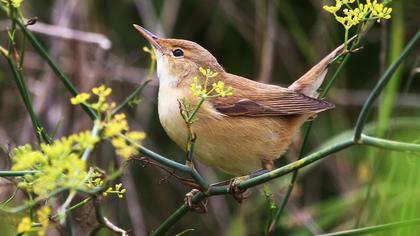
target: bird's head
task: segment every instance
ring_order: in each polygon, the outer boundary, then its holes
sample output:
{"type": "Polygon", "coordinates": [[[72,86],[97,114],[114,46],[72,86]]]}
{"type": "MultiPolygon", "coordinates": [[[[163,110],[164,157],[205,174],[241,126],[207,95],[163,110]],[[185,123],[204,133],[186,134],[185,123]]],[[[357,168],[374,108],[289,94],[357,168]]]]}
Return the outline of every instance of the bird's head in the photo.
{"type": "Polygon", "coordinates": [[[191,41],[178,39],[170,39],[160,38],[142,27],[134,24],[134,28],[152,45],[156,56],[157,64],[157,70],[160,82],[170,82],[177,85],[181,84],[186,79],[190,80],[185,82],[189,84],[192,77],[198,75],[199,71],[199,66],[212,71],[220,73],[223,72],[223,68],[219,64],[214,56],[208,51],[197,43],[191,41]]]}

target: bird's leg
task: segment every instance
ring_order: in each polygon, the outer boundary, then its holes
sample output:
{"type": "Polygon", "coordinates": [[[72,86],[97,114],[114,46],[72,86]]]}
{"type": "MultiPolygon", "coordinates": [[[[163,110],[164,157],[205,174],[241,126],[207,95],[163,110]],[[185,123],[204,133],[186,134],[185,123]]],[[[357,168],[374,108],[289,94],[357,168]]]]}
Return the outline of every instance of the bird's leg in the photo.
{"type": "Polygon", "coordinates": [[[274,164],[272,160],[262,159],[261,161],[262,169],[256,171],[248,175],[244,176],[236,177],[232,179],[231,180],[229,184],[229,192],[238,203],[241,203],[244,198],[245,198],[244,194],[247,190],[241,190],[238,188],[240,183],[245,180],[256,177],[260,175],[264,174],[272,170],[274,166],[274,164]]]}
{"type": "Polygon", "coordinates": [[[263,171],[264,170],[270,171],[273,170],[274,166],[273,160],[262,159],[261,162],[263,171]]]}
{"type": "Polygon", "coordinates": [[[198,189],[192,189],[190,192],[185,195],[184,201],[186,206],[192,211],[198,213],[203,214],[207,212],[207,207],[208,199],[206,198],[198,203],[193,203],[193,200],[194,196],[200,192],[198,189]]]}
{"type": "Polygon", "coordinates": [[[229,192],[232,196],[238,203],[242,203],[243,199],[244,199],[247,197],[243,195],[245,194],[246,190],[241,190],[239,189],[239,185],[241,182],[250,178],[250,175],[245,175],[247,176],[242,176],[236,177],[231,179],[229,183],[228,190],[229,192]]]}

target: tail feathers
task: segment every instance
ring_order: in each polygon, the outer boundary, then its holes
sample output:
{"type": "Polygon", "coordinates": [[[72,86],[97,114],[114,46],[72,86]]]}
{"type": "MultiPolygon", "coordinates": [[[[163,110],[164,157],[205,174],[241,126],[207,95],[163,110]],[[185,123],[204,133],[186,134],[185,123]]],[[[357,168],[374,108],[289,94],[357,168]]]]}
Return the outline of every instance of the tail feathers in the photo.
{"type": "MultiPolygon", "coordinates": [[[[339,56],[343,53],[344,43],[338,47],[325,57],[317,64],[314,66],[307,72],[297,80],[293,84],[289,86],[289,88],[299,92],[307,96],[312,97],[317,97],[318,95],[317,91],[321,85],[327,73],[328,66],[339,56]]],[[[347,41],[350,42],[357,36],[354,36],[347,41]]]]}

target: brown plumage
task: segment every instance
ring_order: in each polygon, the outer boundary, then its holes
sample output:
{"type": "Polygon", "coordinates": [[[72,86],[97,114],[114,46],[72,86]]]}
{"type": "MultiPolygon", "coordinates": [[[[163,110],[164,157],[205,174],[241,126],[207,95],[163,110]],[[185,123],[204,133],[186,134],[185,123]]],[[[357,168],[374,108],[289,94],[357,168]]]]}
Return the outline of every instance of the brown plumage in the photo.
{"type": "Polygon", "coordinates": [[[158,104],[159,117],[162,125],[170,138],[182,148],[186,148],[188,131],[178,109],[178,99],[185,97],[194,102],[198,99],[192,96],[189,88],[194,76],[199,75],[199,67],[208,68],[218,73],[215,81],[223,81],[225,85],[233,87],[233,96],[209,100],[204,103],[197,115],[198,120],[193,124],[193,129],[197,136],[194,158],[208,165],[234,175],[248,174],[261,168],[269,168],[273,160],[280,157],[287,149],[303,123],[310,117],[318,113],[334,107],[331,103],[317,99],[317,91],[325,76],[328,65],[333,60],[342,52],[342,46],[338,47],[288,88],[260,83],[235,75],[227,73],[219,64],[214,56],[201,46],[191,41],[175,39],[165,39],[159,38],[139,26],[134,27],[153,45],[157,60],[157,72],[160,83],[159,87],[158,104]]]}

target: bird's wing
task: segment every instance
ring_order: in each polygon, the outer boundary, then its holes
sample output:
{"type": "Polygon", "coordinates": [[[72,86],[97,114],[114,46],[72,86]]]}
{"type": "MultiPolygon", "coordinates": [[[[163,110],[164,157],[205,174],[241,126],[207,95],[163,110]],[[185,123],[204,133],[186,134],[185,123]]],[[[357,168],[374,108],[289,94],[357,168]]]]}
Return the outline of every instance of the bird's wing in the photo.
{"type": "Polygon", "coordinates": [[[231,86],[233,89],[233,96],[232,96],[210,100],[214,108],[221,113],[230,116],[249,116],[253,117],[264,116],[275,116],[301,114],[316,113],[335,107],[331,103],[304,95],[291,89],[270,85],[260,83],[231,75],[228,79],[224,79],[226,86],[231,86]]]}

